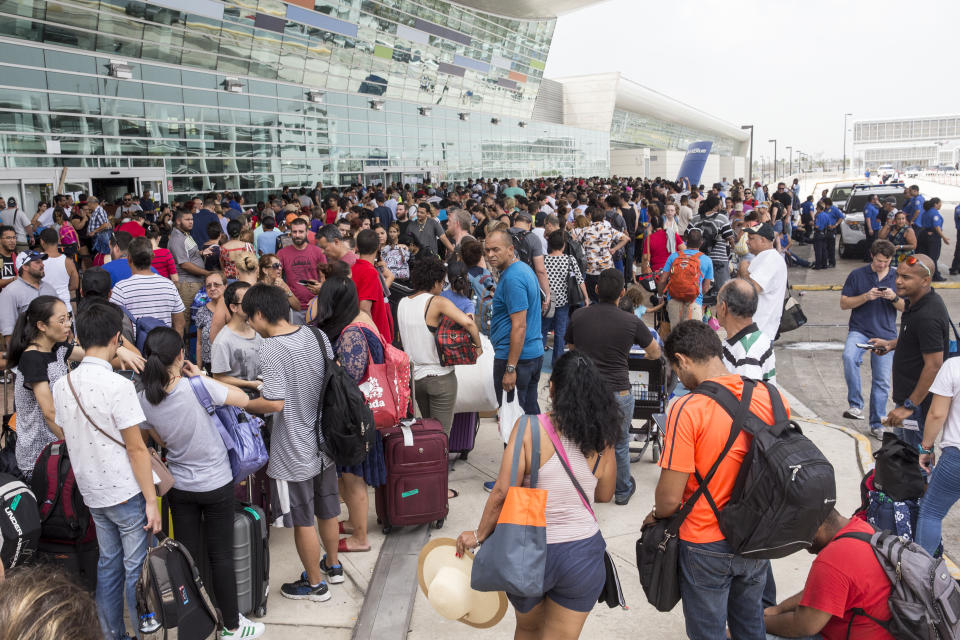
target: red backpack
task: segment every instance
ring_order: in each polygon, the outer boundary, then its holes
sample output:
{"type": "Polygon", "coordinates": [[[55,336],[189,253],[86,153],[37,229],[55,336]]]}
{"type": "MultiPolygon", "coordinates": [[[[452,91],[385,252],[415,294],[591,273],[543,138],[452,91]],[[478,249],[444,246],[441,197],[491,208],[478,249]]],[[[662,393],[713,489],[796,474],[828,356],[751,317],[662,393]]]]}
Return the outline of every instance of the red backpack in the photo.
{"type": "Polygon", "coordinates": [[[666,290],[671,299],[686,303],[692,303],[699,297],[701,290],[702,273],[700,263],[700,257],[705,255],[699,251],[689,256],[684,252],[679,253],[670,268],[666,290]]]}

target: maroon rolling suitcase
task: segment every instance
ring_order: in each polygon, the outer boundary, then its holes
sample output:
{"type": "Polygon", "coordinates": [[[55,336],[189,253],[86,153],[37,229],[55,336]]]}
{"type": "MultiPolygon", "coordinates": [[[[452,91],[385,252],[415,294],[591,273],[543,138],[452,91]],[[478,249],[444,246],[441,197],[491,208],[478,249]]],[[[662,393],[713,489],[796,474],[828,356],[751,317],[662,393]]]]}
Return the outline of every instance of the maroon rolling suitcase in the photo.
{"type": "Polygon", "coordinates": [[[459,459],[467,460],[468,454],[474,449],[476,436],[479,426],[479,414],[475,412],[454,413],[449,440],[449,449],[451,453],[460,453],[459,459]]]}
{"type": "Polygon", "coordinates": [[[393,527],[433,523],[437,529],[441,528],[448,513],[448,439],[439,422],[434,419],[418,419],[405,421],[397,426],[381,429],[388,482],[376,489],[376,513],[385,533],[389,533],[393,527]]]}

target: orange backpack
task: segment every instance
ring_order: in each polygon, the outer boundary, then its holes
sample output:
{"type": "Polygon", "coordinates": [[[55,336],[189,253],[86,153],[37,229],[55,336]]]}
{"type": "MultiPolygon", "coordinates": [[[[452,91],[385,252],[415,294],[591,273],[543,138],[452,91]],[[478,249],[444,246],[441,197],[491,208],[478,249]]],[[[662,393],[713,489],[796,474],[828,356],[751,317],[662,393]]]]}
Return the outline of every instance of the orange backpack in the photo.
{"type": "Polygon", "coordinates": [[[700,263],[700,257],[705,255],[699,251],[689,256],[684,252],[680,252],[670,267],[666,289],[671,298],[678,301],[689,303],[695,302],[701,292],[702,273],[700,263]]]}

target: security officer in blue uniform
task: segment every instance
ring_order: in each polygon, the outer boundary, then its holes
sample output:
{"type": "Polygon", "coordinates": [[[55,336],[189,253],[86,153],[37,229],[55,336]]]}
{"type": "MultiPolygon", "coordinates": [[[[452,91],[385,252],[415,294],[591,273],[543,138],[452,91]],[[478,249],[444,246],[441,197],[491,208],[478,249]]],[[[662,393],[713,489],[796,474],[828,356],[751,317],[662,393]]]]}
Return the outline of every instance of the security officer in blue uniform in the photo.
{"type": "Polygon", "coordinates": [[[865,252],[864,262],[872,262],[872,258],[870,254],[870,249],[877,238],[877,235],[880,228],[879,221],[880,202],[878,195],[872,195],[865,206],[863,216],[864,216],[865,252]]]}
{"type": "Polygon", "coordinates": [[[954,255],[951,266],[949,271],[950,275],[956,275],[960,274],[960,204],[954,209],[954,220],[957,231],[957,243],[954,251],[954,255]]]}
{"type": "Polygon", "coordinates": [[[814,234],[813,239],[815,259],[814,269],[826,269],[828,265],[827,236],[833,217],[825,209],[817,212],[814,218],[814,234]]]}
{"type": "Polygon", "coordinates": [[[830,198],[824,198],[824,212],[830,216],[830,225],[827,227],[825,235],[826,241],[827,261],[829,267],[836,267],[836,234],[840,224],[844,219],[844,215],[839,208],[835,206],[830,198]]]}
{"type": "Polygon", "coordinates": [[[925,202],[923,214],[918,219],[921,229],[918,239],[918,245],[922,245],[925,249],[924,253],[930,257],[934,265],[934,272],[931,279],[935,282],[941,282],[946,280],[940,273],[938,263],[943,243],[949,244],[949,240],[944,236],[942,228],[943,224],[943,219],[939,211],[942,205],[940,198],[934,197],[925,202]]]}

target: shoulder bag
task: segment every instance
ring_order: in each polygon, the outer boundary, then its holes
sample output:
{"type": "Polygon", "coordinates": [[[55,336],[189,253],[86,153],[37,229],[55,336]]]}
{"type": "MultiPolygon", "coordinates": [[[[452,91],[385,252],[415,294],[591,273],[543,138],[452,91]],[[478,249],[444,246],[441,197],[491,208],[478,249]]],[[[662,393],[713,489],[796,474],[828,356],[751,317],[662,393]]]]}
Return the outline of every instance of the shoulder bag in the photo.
{"type": "Polygon", "coordinates": [[[745,383],[739,408],[732,422],[729,437],[721,453],[695,491],[684,503],[678,512],[668,518],[658,519],[642,527],[640,537],[636,543],[636,555],[640,581],[648,600],[658,611],[667,612],[673,609],[680,599],[679,570],[679,529],[687,516],[701,497],[707,492],[707,488],[718,468],[741,432],[743,424],[748,414],[754,385],[745,383]]]}
{"type": "MultiPolygon", "coordinates": [[[[617,570],[609,551],[604,547],[605,584],[598,598],[598,602],[604,602],[611,608],[618,606],[623,609],[627,609],[617,570]]],[[[598,523],[598,519],[581,485],[573,474],[564,448],[549,420],[544,427],[554,446],[560,461],[566,473],[577,490],[584,505],[598,523]]],[[[540,421],[535,418],[538,427],[540,421]]],[[[597,463],[599,464],[599,453],[597,463]]]]}
{"type": "MultiPolygon", "coordinates": [[[[441,313],[438,327],[432,327],[427,323],[427,327],[434,335],[440,366],[468,365],[476,364],[477,359],[476,348],[470,335],[466,330],[447,316],[441,313]]],[[[429,308],[436,296],[432,296],[425,305],[424,316],[425,324],[429,308]]]]}
{"type": "MultiPolygon", "coordinates": [[[[148,447],[147,450],[149,455],[157,493],[160,496],[164,496],[174,485],[174,478],[155,449],[148,447]]],[[[107,433],[93,421],[84,408],[72,381],[72,371],[67,376],[68,385],[74,397],[81,412],[89,423],[103,435],[121,447],[126,450],[126,446],[122,441],[118,440],[107,433]]]]}
{"type": "Polygon", "coordinates": [[[567,301],[568,305],[571,309],[579,306],[585,302],[583,294],[578,280],[574,272],[574,268],[579,268],[576,264],[574,256],[567,256],[570,262],[568,268],[567,283],[566,281],[567,291],[567,301]]]}

